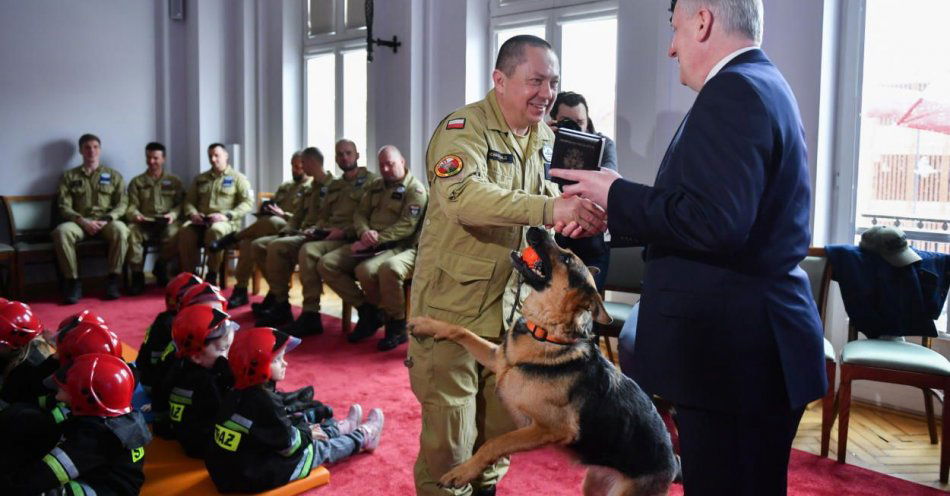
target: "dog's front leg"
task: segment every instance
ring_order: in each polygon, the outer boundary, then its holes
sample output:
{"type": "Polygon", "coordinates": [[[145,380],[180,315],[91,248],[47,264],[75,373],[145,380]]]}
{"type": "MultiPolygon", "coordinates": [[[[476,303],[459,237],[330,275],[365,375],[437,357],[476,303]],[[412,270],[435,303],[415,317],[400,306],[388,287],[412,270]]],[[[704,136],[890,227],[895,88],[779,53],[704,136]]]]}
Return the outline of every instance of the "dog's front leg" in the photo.
{"type": "Polygon", "coordinates": [[[460,326],[425,317],[415,317],[409,320],[409,332],[414,336],[429,336],[439,339],[447,339],[455,342],[462,346],[483,366],[492,372],[497,373],[495,362],[495,352],[498,346],[460,326]]]}
{"type": "Polygon", "coordinates": [[[490,465],[500,458],[516,452],[527,451],[548,444],[569,441],[571,436],[567,433],[556,432],[532,422],[529,426],[510,432],[487,441],[469,460],[455,467],[440,478],[440,485],[447,487],[461,487],[469,483],[476,478],[490,465]]]}

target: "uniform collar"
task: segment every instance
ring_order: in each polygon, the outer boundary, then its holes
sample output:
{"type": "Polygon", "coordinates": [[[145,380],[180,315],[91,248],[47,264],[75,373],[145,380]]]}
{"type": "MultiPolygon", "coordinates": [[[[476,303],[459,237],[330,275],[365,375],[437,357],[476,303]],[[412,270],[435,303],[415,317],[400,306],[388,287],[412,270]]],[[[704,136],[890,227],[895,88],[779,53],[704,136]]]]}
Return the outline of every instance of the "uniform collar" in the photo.
{"type": "Polygon", "coordinates": [[[220,173],[220,174],[216,172],[214,168],[212,166],[209,170],[209,172],[212,176],[216,177],[220,177],[228,174],[232,172],[233,170],[230,164],[220,173]]]}
{"type": "Polygon", "coordinates": [[[95,167],[97,168],[90,170],[87,174],[87,170],[82,163],[79,165],[78,170],[84,175],[88,177],[97,172],[103,171],[104,167],[101,163],[101,162],[95,167]]]}

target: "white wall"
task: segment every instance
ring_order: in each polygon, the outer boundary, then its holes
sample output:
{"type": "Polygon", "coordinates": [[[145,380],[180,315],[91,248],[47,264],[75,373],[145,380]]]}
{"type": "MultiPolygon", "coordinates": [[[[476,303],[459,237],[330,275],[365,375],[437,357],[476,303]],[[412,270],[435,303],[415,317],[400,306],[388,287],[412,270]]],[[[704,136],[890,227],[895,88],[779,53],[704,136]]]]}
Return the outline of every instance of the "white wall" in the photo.
{"type": "Polygon", "coordinates": [[[0,20],[0,147],[0,194],[38,194],[54,192],[60,175],[66,169],[81,163],[76,141],[85,131],[97,134],[102,140],[102,163],[118,169],[128,180],[144,167],[144,145],[159,135],[157,85],[155,5],[151,2],[134,2],[99,0],[68,2],[49,0],[3,1],[0,20]]]}

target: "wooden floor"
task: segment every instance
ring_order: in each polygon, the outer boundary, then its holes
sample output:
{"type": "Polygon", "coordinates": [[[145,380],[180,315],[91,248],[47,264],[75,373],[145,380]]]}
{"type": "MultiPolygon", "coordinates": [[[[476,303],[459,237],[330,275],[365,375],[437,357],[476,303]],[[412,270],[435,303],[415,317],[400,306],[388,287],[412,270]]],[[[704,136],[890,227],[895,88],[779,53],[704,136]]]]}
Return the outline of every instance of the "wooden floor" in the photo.
{"type": "MultiPolygon", "coordinates": [[[[925,418],[889,410],[885,410],[856,402],[852,404],[849,432],[847,463],[940,489],[950,491],[950,484],[941,484],[938,477],[939,463],[939,445],[930,445],[925,418]]],[[[820,455],[821,403],[816,401],[806,409],[793,445],[796,449],[820,455]]],[[[342,304],[338,296],[326,286],[321,303],[321,312],[340,317],[342,304]]],[[[289,298],[294,305],[301,305],[300,284],[296,277],[289,298]]],[[[835,460],[837,455],[837,420],[831,435],[831,451],[829,457],[835,460]]],[[[263,295],[266,291],[266,281],[262,290],[263,295]]],[[[941,410],[938,402],[936,409],[941,410]]],[[[614,341],[613,350],[617,349],[614,341]]]]}

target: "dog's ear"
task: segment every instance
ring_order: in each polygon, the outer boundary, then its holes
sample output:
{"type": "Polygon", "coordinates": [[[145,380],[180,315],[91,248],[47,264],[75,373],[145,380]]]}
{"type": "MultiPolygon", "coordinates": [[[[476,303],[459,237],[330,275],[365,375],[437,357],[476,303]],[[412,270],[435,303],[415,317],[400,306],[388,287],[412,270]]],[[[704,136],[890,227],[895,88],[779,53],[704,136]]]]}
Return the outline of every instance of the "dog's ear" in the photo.
{"type": "Polygon", "coordinates": [[[600,273],[600,269],[598,267],[594,266],[589,266],[587,267],[592,276],[595,277],[600,273]]]}
{"type": "Polygon", "coordinates": [[[605,325],[610,324],[612,320],[605,308],[603,300],[598,292],[594,292],[590,304],[590,311],[592,312],[592,316],[595,322],[605,325]]]}

